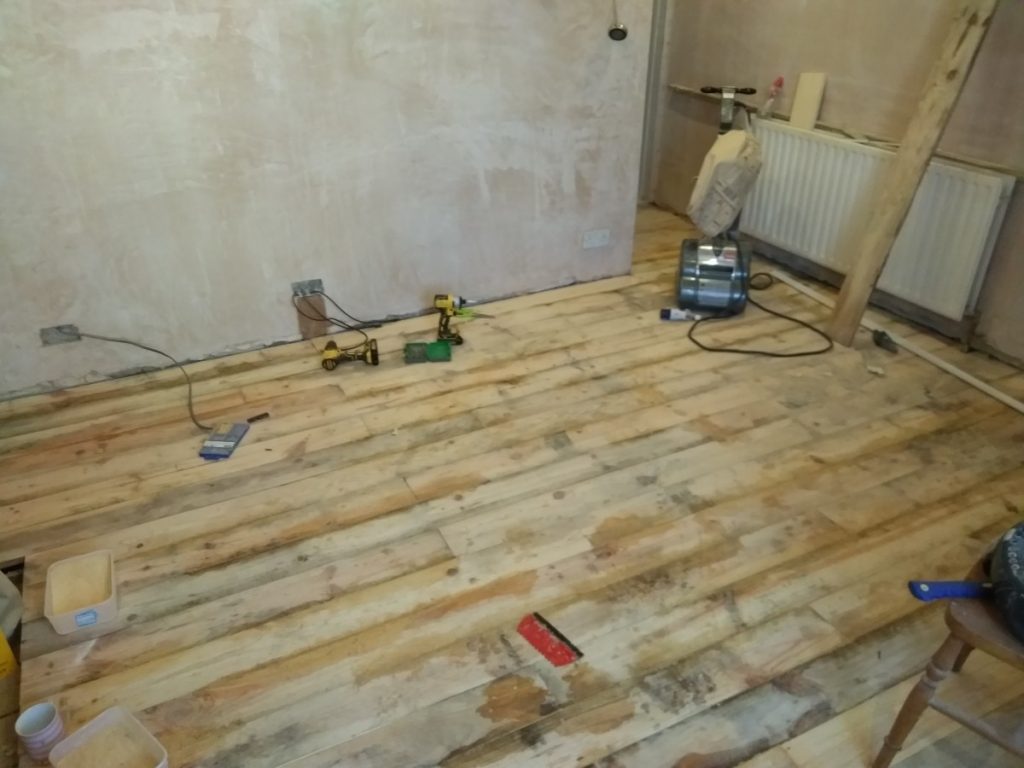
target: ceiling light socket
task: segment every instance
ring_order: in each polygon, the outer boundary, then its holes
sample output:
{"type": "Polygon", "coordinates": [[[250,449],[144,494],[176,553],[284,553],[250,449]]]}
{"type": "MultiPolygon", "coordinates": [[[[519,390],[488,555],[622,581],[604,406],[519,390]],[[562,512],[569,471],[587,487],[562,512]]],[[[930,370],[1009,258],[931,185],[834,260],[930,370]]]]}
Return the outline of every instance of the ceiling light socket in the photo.
{"type": "Polygon", "coordinates": [[[613,22],[608,32],[609,37],[614,41],[622,41],[626,39],[628,35],[628,30],[626,26],[620,22],[618,0],[612,0],[613,22]]]}

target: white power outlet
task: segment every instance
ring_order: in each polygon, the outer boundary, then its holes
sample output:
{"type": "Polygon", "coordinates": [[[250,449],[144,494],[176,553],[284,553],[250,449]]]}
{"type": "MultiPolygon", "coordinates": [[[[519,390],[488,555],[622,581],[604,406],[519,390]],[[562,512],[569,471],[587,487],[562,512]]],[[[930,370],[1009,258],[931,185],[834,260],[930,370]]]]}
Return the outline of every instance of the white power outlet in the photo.
{"type": "Polygon", "coordinates": [[[592,249],[604,247],[610,244],[610,229],[596,229],[584,232],[583,237],[583,249],[592,249]]]}

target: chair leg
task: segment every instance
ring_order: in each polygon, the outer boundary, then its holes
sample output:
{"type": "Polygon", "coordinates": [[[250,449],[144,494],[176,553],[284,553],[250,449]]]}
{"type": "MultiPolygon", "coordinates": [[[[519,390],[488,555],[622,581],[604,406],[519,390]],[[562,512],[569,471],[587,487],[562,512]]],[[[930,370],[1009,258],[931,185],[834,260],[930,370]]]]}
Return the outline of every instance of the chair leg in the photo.
{"type": "Polygon", "coordinates": [[[957,657],[952,668],[953,673],[957,673],[961,672],[968,658],[974,649],[972,646],[965,644],[963,649],[957,657]]]}
{"type": "Polygon", "coordinates": [[[966,647],[965,643],[951,634],[932,658],[923,675],[905,701],[874,763],[872,768],[888,768],[922,714],[935,694],[937,686],[947,677],[953,666],[966,647]]]}

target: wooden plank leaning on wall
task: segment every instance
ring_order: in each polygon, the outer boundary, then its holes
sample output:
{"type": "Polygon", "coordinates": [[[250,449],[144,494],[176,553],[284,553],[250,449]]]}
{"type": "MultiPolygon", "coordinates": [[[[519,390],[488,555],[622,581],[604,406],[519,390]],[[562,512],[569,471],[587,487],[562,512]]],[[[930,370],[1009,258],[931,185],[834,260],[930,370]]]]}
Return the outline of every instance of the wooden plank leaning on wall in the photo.
{"type": "Polygon", "coordinates": [[[829,327],[830,334],[839,344],[851,345],[873,289],[911,205],[924,173],[956,103],[993,16],[998,0],[964,0],[957,12],[919,103],[897,152],[886,173],[867,220],[868,224],[861,239],[854,242],[854,255],[847,261],[853,265],[843,284],[829,327]]]}

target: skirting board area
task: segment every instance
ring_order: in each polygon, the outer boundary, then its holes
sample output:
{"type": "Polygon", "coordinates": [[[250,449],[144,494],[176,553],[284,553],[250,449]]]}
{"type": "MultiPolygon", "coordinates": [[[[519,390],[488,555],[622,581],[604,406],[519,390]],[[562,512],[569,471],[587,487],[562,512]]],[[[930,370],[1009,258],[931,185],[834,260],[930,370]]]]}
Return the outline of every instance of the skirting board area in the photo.
{"type": "MultiPolygon", "coordinates": [[[[976,318],[968,316],[963,322],[958,323],[900,298],[876,289],[871,296],[871,303],[917,325],[939,333],[960,343],[964,351],[978,351],[992,356],[1008,364],[1024,369],[1024,361],[1004,353],[990,346],[983,337],[975,335],[976,318]]],[[[757,255],[819,282],[838,288],[843,280],[843,274],[756,238],[749,238],[757,255]]]]}

